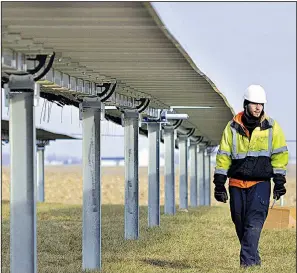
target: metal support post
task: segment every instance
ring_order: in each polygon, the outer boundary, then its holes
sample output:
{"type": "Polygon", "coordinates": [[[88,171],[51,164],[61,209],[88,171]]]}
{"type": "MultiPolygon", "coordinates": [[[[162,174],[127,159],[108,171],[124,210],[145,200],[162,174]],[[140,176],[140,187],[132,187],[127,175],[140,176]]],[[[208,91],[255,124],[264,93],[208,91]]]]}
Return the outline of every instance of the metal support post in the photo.
{"type": "Polygon", "coordinates": [[[213,167],[211,159],[211,152],[209,155],[209,206],[211,206],[211,198],[213,195],[211,190],[212,176],[212,171],[213,167]]]}
{"type": "Polygon", "coordinates": [[[174,149],[174,128],[173,126],[167,127],[168,126],[164,127],[164,133],[165,155],[165,166],[164,170],[165,182],[165,198],[164,213],[173,215],[176,211],[175,206],[175,182],[174,149]]]}
{"type": "Polygon", "coordinates": [[[198,198],[200,207],[205,205],[205,184],[205,162],[204,147],[200,145],[199,147],[198,160],[198,169],[199,193],[199,198],[198,198]]]}
{"type": "Polygon", "coordinates": [[[180,135],[179,138],[179,151],[180,159],[179,161],[180,165],[179,170],[180,174],[179,195],[179,208],[182,209],[188,209],[188,137],[186,136],[180,135]]]}
{"type": "Polygon", "coordinates": [[[205,202],[204,202],[206,206],[210,206],[210,154],[207,153],[207,151],[205,151],[205,184],[205,188],[204,186],[205,192],[205,202]]]}
{"type": "Polygon", "coordinates": [[[151,227],[160,225],[160,123],[148,123],[148,130],[149,150],[148,179],[148,226],[151,227]]]}
{"type": "Polygon", "coordinates": [[[82,264],[83,270],[90,269],[90,270],[101,269],[101,159],[100,150],[101,134],[100,130],[101,124],[101,110],[102,105],[100,101],[93,101],[90,99],[86,99],[80,104],[81,112],[83,132],[83,211],[83,221],[82,256],[82,264]]]}
{"type": "Polygon", "coordinates": [[[189,154],[190,152],[190,201],[191,207],[197,207],[198,205],[198,177],[197,168],[198,170],[197,161],[197,144],[195,143],[190,143],[189,154]]]}
{"type": "Polygon", "coordinates": [[[34,83],[33,76],[20,76],[10,75],[8,86],[10,88],[9,111],[10,109],[9,131],[10,153],[11,153],[10,164],[11,185],[10,192],[10,273],[31,273],[36,271],[35,259],[36,251],[35,247],[36,241],[36,232],[35,234],[36,219],[34,215],[35,206],[34,191],[34,142],[34,133],[35,129],[34,118],[33,98],[34,92],[34,83]]]}
{"type": "MultiPolygon", "coordinates": [[[[0,263],[2,266],[2,223],[0,226],[0,254],[1,252],[0,259],[0,263]]],[[[0,102],[0,106],[1,118],[2,116],[2,95],[3,95],[1,91],[0,102]]],[[[1,139],[1,145],[3,145],[2,142],[3,139],[2,126],[0,122],[1,139]]],[[[2,176],[2,155],[1,153],[0,160],[0,170],[2,176]]],[[[1,217],[2,215],[2,199],[1,201],[0,209],[1,213],[1,217]]],[[[1,195],[2,193],[2,177],[0,178],[1,182],[1,195]]],[[[2,216],[1,219],[2,221],[2,216]]],[[[2,152],[2,149],[1,150],[2,152]]]]}
{"type": "Polygon", "coordinates": [[[134,110],[125,110],[122,118],[124,127],[125,155],[125,239],[138,239],[139,233],[139,192],[138,169],[138,146],[139,124],[139,115],[138,111],[134,110]]]}
{"type": "Polygon", "coordinates": [[[44,177],[45,179],[44,172],[44,154],[45,146],[41,144],[38,144],[37,147],[37,202],[43,202],[45,201],[44,194],[44,177]]]}

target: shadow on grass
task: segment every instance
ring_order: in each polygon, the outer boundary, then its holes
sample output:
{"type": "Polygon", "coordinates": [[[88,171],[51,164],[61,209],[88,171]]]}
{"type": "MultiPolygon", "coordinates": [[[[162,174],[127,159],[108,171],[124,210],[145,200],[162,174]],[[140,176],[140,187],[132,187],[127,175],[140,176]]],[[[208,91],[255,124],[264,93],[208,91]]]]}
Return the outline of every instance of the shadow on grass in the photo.
{"type": "Polygon", "coordinates": [[[180,261],[169,261],[154,259],[142,259],[141,262],[154,266],[164,268],[181,269],[188,269],[193,267],[184,262],[180,261]]]}

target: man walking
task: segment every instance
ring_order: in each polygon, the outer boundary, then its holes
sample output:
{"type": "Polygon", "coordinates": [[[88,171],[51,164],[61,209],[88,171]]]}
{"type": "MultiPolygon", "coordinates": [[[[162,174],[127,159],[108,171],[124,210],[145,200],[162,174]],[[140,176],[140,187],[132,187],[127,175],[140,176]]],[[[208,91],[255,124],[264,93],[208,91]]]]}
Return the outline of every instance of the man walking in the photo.
{"type": "Polygon", "coordinates": [[[215,186],[214,195],[217,201],[226,203],[228,199],[225,183],[228,176],[229,180],[230,208],[232,221],[235,225],[237,235],[241,244],[240,259],[240,263],[241,267],[248,267],[256,265],[261,265],[261,261],[258,250],[258,246],[261,232],[268,213],[271,188],[270,180],[273,178],[274,185],[273,192],[273,198],[277,200],[286,193],[285,184],[286,167],[288,163],[288,152],[284,134],[279,124],[264,113],[264,105],[267,101],[264,89],[259,85],[251,85],[247,89],[244,95],[244,111],[239,113],[229,122],[224,130],[219,149],[216,158],[216,166],[214,174],[214,181],[215,186]]]}

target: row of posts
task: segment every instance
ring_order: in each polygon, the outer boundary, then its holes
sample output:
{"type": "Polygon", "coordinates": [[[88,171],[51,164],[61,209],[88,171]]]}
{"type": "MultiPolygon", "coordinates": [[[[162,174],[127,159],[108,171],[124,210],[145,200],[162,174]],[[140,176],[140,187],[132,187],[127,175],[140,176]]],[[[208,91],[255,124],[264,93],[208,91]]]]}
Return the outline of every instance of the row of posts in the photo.
{"type": "MultiPolygon", "coordinates": [[[[10,97],[10,120],[9,133],[11,152],[10,242],[10,258],[11,273],[37,273],[36,199],[33,194],[37,191],[34,185],[34,175],[35,128],[33,100],[33,92],[14,92],[10,97]]],[[[83,151],[83,209],[82,216],[83,222],[82,233],[82,269],[101,269],[101,157],[100,153],[101,137],[100,127],[101,121],[101,104],[99,100],[96,107],[82,107],[83,141],[82,147],[83,151]]],[[[139,239],[139,194],[138,159],[139,113],[135,110],[124,110],[123,115],[123,122],[125,137],[125,210],[124,214],[125,222],[124,239],[139,239]]],[[[179,136],[180,167],[179,204],[180,209],[188,209],[188,150],[190,154],[190,206],[195,207],[202,205],[210,205],[210,156],[206,154],[202,146],[192,143],[188,146],[188,136],[179,136]]],[[[148,123],[149,152],[148,179],[148,226],[151,227],[160,225],[160,138],[161,128],[159,123],[148,123]]],[[[165,188],[165,196],[164,213],[173,215],[176,211],[175,198],[175,164],[174,160],[175,140],[174,126],[165,126],[163,130],[165,149],[165,164],[164,168],[165,188]]],[[[44,147],[38,147],[38,177],[43,180],[44,174],[44,147]]],[[[38,189],[38,201],[44,201],[44,181],[40,181],[38,189]]],[[[31,86],[25,89],[30,90],[31,86]]]]}
{"type": "MultiPolygon", "coordinates": [[[[87,108],[83,110],[83,150],[83,269],[96,269],[101,268],[101,175],[100,152],[100,129],[101,113],[100,108],[87,108]]],[[[124,234],[125,239],[138,239],[139,235],[139,192],[138,159],[139,113],[135,110],[125,110],[122,119],[124,128],[125,162],[125,206],[124,217],[125,221],[124,234]]],[[[210,205],[210,155],[206,154],[205,149],[201,145],[198,154],[198,145],[192,142],[188,148],[188,136],[179,136],[180,167],[179,204],[179,209],[188,209],[188,150],[190,151],[190,204],[193,208],[199,205],[210,205]]],[[[148,173],[148,227],[160,226],[160,138],[161,128],[159,123],[148,123],[149,156],[148,173]]],[[[175,164],[174,160],[175,140],[175,130],[173,126],[165,126],[164,130],[165,158],[164,174],[165,182],[165,196],[164,213],[172,215],[176,213],[175,194],[175,164]]]]}

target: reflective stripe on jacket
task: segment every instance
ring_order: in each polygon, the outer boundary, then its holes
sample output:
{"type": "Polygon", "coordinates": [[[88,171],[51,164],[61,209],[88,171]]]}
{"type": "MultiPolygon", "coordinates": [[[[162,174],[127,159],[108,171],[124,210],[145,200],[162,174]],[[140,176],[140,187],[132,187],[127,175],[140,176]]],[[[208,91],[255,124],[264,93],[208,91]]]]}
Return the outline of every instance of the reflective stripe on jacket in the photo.
{"type": "Polygon", "coordinates": [[[244,112],[241,112],[234,117],[227,125],[223,133],[218,152],[217,151],[215,174],[221,174],[226,175],[230,178],[234,178],[234,180],[251,181],[263,181],[270,180],[273,176],[273,174],[279,174],[286,175],[286,167],[288,163],[288,151],[283,131],[277,122],[265,115],[262,118],[259,126],[254,129],[251,136],[243,124],[241,118],[244,112]]]}

